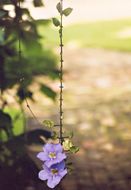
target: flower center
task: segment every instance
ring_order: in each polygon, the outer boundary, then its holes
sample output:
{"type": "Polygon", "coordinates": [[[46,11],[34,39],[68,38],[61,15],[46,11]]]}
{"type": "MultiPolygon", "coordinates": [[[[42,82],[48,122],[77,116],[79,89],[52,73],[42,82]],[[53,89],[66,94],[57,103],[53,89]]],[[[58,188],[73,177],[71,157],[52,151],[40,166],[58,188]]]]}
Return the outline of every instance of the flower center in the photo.
{"type": "Polygon", "coordinates": [[[58,170],[56,169],[51,169],[52,174],[58,174],[58,170]]]}
{"type": "Polygon", "coordinates": [[[49,155],[50,158],[56,158],[56,153],[54,152],[50,152],[49,155]]]}

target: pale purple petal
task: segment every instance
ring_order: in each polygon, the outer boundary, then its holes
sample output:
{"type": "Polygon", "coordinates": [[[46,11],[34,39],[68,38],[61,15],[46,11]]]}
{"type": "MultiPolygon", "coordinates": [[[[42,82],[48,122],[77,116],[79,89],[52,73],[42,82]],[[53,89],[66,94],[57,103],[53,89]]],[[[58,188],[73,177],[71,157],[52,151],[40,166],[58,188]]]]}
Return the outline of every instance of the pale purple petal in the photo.
{"type": "Polygon", "coordinates": [[[46,153],[53,152],[54,152],[54,149],[53,144],[49,143],[47,143],[43,148],[43,149],[46,153]]]}
{"type": "Polygon", "coordinates": [[[54,176],[50,178],[49,178],[47,182],[48,187],[53,188],[57,185],[58,185],[61,179],[60,176],[54,176]]]}
{"type": "MultiPolygon", "coordinates": [[[[52,189],[59,184],[61,180],[67,173],[67,169],[65,169],[65,162],[63,161],[59,163],[51,165],[51,167],[46,167],[48,166],[44,164],[48,161],[44,162],[43,169],[45,170],[40,171],[39,174],[39,178],[42,180],[47,180],[47,183],[48,187],[52,188],[52,189]],[[59,170],[57,171],[59,172],[54,174],[52,171],[52,169],[54,169],[59,170]]],[[[57,160],[52,160],[52,162],[54,162],[57,160]]],[[[63,155],[64,154],[60,153],[61,154],[63,155]]],[[[60,156],[62,155],[58,155],[60,156]]]]}
{"type": "Polygon", "coordinates": [[[65,159],[66,159],[66,157],[65,153],[58,153],[57,156],[57,163],[59,163],[65,159]]]}
{"type": "Polygon", "coordinates": [[[50,159],[46,161],[45,164],[49,169],[52,165],[53,165],[59,162],[55,159],[50,160],[52,159],[50,159]]]}
{"type": "Polygon", "coordinates": [[[41,152],[37,154],[37,158],[38,158],[42,161],[46,161],[48,159],[48,155],[46,153],[42,152],[41,152]]]}
{"type": "MultiPolygon", "coordinates": [[[[59,153],[58,152],[57,157],[56,159],[49,159],[45,161],[45,165],[49,168],[53,165],[54,165],[63,161],[66,157],[67,156],[63,153],[59,153]]],[[[63,169],[64,169],[64,168],[63,167],[63,169]]]]}
{"type": "Polygon", "coordinates": [[[64,170],[60,171],[59,170],[59,174],[61,177],[62,179],[67,173],[67,169],[64,170]]]}
{"type": "Polygon", "coordinates": [[[48,177],[47,185],[48,187],[53,189],[55,186],[53,182],[53,176],[49,178],[48,177]]]}
{"type": "Polygon", "coordinates": [[[42,164],[43,169],[48,173],[50,173],[50,168],[48,168],[45,164],[45,162],[43,166],[42,164]]]}
{"type": "MultiPolygon", "coordinates": [[[[65,166],[64,162],[62,162],[65,158],[66,160],[66,154],[61,152],[63,152],[62,146],[61,144],[57,144],[47,143],[44,147],[44,152],[40,152],[37,156],[40,160],[44,161],[44,165],[48,168],[49,171],[50,167],[51,167],[56,164],[61,163],[58,166],[58,170],[64,170],[65,166]],[[51,158],[51,153],[55,155],[54,157],[52,156],[51,158]]],[[[48,171],[47,171],[48,173],[50,172],[48,171]]],[[[56,165],[55,167],[57,167],[56,165]]]]}
{"type": "Polygon", "coordinates": [[[63,149],[61,144],[55,144],[54,149],[57,154],[58,152],[62,153],[63,149]]]}
{"type": "Polygon", "coordinates": [[[53,176],[53,182],[55,186],[58,185],[61,180],[61,177],[59,176],[53,176]]]}
{"type": "Polygon", "coordinates": [[[39,179],[43,180],[47,180],[49,176],[47,172],[45,170],[41,170],[38,175],[39,179]]]}

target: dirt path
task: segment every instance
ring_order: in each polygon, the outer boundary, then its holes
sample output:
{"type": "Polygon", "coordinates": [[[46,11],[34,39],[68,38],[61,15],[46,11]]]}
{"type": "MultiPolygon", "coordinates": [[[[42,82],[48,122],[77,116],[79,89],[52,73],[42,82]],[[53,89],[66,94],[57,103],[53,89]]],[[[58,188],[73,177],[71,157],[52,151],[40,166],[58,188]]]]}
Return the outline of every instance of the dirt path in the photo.
{"type": "MultiPolygon", "coordinates": [[[[73,158],[75,169],[71,176],[69,176],[63,181],[62,186],[64,190],[110,190],[131,190],[131,161],[130,157],[131,153],[131,81],[131,54],[127,53],[116,52],[94,49],[77,49],[67,48],[65,51],[65,80],[64,103],[64,118],[65,128],[68,130],[73,130],[75,134],[74,140],[80,147],[80,152],[75,156],[73,158]]],[[[36,115],[41,117],[38,119],[51,118],[57,122],[58,118],[58,105],[53,103],[47,99],[37,96],[38,100],[37,99],[38,104],[34,108],[36,115]],[[38,102],[40,98],[42,102],[38,102]]],[[[49,84],[57,90],[59,85],[57,81],[49,84]]],[[[37,123],[36,126],[38,128],[37,123]]]]}
{"type": "Polygon", "coordinates": [[[131,163],[130,159],[131,151],[131,128],[130,129],[131,121],[130,117],[131,111],[131,54],[125,53],[94,49],[68,49],[65,53],[66,60],[65,64],[67,67],[68,73],[65,79],[66,83],[65,102],[65,121],[67,125],[67,128],[72,128],[76,135],[75,139],[76,143],[80,145],[80,151],[73,159],[75,166],[75,172],[64,181],[63,188],[66,190],[70,189],[75,190],[129,190],[131,189],[131,163]]]}

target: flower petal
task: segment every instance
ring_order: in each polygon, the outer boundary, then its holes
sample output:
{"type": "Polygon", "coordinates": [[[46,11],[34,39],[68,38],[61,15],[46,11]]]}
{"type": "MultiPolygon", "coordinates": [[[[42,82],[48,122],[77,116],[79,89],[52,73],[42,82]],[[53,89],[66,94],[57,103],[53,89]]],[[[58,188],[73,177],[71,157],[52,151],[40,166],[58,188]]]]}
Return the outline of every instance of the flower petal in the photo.
{"type": "Polygon", "coordinates": [[[62,162],[52,165],[51,169],[52,168],[55,168],[53,169],[57,168],[59,170],[64,170],[65,166],[65,162],[63,160],[62,162]]]}
{"type": "Polygon", "coordinates": [[[48,187],[53,188],[57,185],[58,185],[61,179],[61,177],[59,176],[54,176],[50,178],[49,177],[47,183],[48,187]]]}
{"type": "Polygon", "coordinates": [[[52,159],[50,159],[46,161],[45,164],[49,169],[52,165],[53,165],[59,162],[55,159],[50,160],[52,159]]]}
{"type": "Polygon", "coordinates": [[[58,153],[57,156],[57,163],[59,163],[65,159],[66,159],[66,157],[65,153],[58,153]]]}
{"type": "Polygon", "coordinates": [[[59,170],[59,174],[61,177],[62,179],[67,173],[67,169],[64,170],[60,171],[59,170]]]}
{"type": "Polygon", "coordinates": [[[49,175],[48,174],[45,170],[41,170],[38,175],[39,179],[43,180],[47,180],[49,175]]]}
{"type": "Polygon", "coordinates": [[[55,186],[53,182],[53,176],[49,178],[48,177],[47,185],[48,187],[53,189],[55,186]]]}
{"type": "Polygon", "coordinates": [[[37,158],[38,158],[42,161],[46,161],[48,158],[47,154],[43,152],[41,152],[37,154],[37,158]]]}
{"type": "Polygon", "coordinates": [[[63,149],[61,145],[62,144],[55,144],[54,149],[57,154],[59,152],[62,153],[63,149]]]}
{"type": "Polygon", "coordinates": [[[52,143],[47,143],[43,148],[44,152],[49,153],[50,152],[54,152],[54,148],[52,143]]]}

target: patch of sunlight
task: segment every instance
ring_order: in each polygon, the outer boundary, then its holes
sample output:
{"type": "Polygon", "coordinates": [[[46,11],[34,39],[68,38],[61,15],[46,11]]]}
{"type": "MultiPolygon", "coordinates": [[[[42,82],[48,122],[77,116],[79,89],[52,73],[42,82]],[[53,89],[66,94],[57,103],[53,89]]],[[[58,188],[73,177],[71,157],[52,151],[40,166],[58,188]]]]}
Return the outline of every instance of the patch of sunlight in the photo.
{"type": "Polygon", "coordinates": [[[93,127],[88,123],[87,122],[85,123],[81,123],[79,126],[79,130],[85,132],[85,130],[89,130],[93,127]]]}
{"type": "Polygon", "coordinates": [[[122,31],[117,32],[117,38],[126,39],[127,38],[131,38],[131,27],[127,27],[121,30],[122,31]]]}
{"type": "Polygon", "coordinates": [[[107,143],[103,145],[102,148],[103,149],[110,152],[113,151],[113,147],[114,148],[112,144],[111,143],[107,143]]]}
{"type": "Polygon", "coordinates": [[[73,40],[68,42],[67,41],[66,47],[68,47],[70,49],[77,49],[83,46],[82,45],[80,42],[79,42],[75,40],[73,40]]]}
{"type": "Polygon", "coordinates": [[[129,133],[124,133],[123,136],[123,140],[131,140],[131,134],[129,133]]]}
{"type": "MultiPolygon", "coordinates": [[[[102,125],[104,126],[113,127],[114,127],[116,123],[114,118],[110,116],[111,117],[106,117],[106,116],[102,118],[101,121],[102,125]]],[[[104,128],[105,128],[106,127],[104,127],[104,128]]]]}

